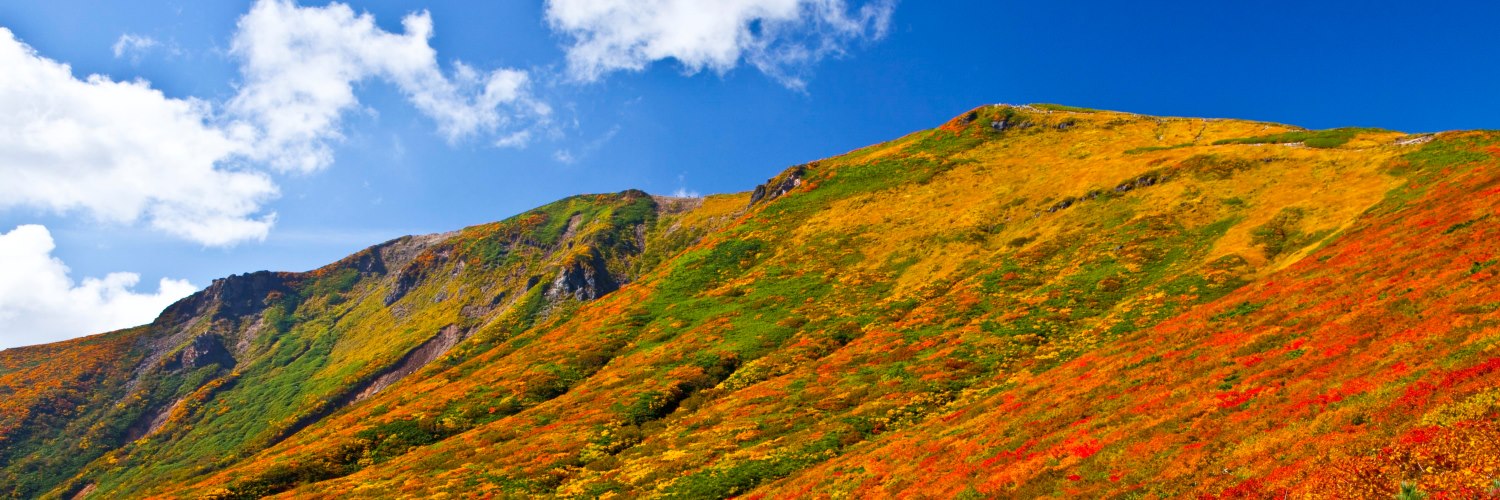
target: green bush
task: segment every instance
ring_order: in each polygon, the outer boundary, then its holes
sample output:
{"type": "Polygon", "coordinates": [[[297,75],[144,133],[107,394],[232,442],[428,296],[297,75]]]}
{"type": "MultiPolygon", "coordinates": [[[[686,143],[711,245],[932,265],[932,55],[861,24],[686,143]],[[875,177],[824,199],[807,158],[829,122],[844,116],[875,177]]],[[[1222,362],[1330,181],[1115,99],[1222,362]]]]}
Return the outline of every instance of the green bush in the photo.
{"type": "Polygon", "coordinates": [[[1282,254],[1297,247],[1306,242],[1305,235],[1300,230],[1300,223],[1305,213],[1302,208],[1290,207],[1282,210],[1267,223],[1252,229],[1252,243],[1261,246],[1267,259],[1273,259],[1282,254]]]}

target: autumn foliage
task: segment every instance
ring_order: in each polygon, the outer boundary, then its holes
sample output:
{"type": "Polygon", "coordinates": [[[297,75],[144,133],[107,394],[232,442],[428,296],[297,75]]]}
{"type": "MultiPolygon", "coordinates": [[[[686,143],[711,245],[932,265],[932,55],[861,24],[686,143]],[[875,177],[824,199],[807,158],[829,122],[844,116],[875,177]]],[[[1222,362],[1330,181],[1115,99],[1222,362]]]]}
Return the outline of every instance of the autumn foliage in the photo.
{"type": "Polygon", "coordinates": [[[1403,487],[1436,498],[1500,497],[1500,265],[1500,136],[1478,132],[1413,135],[1370,129],[1311,131],[1257,122],[1156,117],[1040,105],[978,107],[941,127],[791,169],[771,179],[755,203],[749,193],[679,201],[632,192],[574,197],[498,223],[388,243],[311,273],[289,276],[248,315],[150,327],[0,355],[0,445],[31,435],[27,448],[0,456],[2,492],[169,498],[523,496],[602,497],[989,497],[1390,498],[1403,487]],[[97,451],[44,481],[21,466],[64,442],[75,448],[85,434],[97,451]],[[194,365],[157,353],[204,345],[203,334],[219,338],[234,362],[194,365]],[[148,360],[157,360],[163,382],[126,384],[148,360]],[[81,431],[126,416],[150,429],[81,431]],[[122,406],[115,413],[87,408],[103,397],[122,406]],[[43,409],[76,408],[45,421],[33,416],[43,409]]]}

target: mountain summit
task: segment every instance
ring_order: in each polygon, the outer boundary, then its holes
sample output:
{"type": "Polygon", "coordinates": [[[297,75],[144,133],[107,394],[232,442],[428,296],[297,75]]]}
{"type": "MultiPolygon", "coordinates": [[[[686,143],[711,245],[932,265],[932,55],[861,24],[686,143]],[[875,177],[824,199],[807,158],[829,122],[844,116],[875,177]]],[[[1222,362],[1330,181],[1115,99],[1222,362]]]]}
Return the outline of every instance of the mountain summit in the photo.
{"type": "Polygon", "coordinates": [[[169,307],[153,324],[60,343],[0,351],[0,496],[60,498],[361,498],[463,496],[774,498],[803,496],[1070,497],[1116,496],[1234,498],[1292,495],[1388,498],[1402,488],[1453,497],[1500,495],[1500,266],[1500,133],[1417,134],[1356,128],[1315,131],[1273,123],[1150,116],[1049,105],[990,105],[969,111],[935,129],[787,169],[745,193],[674,199],[636,191],[571,197],[492,224],[386,242],[309,273],[258,272],[225,278],[169,307]]]}

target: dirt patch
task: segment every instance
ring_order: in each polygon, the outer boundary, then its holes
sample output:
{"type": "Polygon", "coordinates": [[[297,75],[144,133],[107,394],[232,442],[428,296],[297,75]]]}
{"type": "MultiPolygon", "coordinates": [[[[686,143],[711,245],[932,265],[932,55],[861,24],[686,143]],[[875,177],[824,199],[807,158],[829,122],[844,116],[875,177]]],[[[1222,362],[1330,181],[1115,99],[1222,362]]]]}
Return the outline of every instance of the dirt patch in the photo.
{"type": "Polygon", "coordinates": [[[355,394],[347,404],[352,404],[372,396],[431,362],[452,348],[466,336],[456,325],[451,325],[441,330],[436,336],[409,352],[395,365],[383,374],[377,377],[364,388],[355,394]]]}

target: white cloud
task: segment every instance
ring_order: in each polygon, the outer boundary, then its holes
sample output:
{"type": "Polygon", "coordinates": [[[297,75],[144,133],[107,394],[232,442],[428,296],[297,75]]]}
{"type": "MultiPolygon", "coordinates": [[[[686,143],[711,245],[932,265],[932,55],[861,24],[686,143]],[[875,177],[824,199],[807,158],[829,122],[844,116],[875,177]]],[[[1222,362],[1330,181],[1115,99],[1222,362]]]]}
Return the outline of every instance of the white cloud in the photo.
{"type": "Polygon", "coordinates": [[[141,278],[135,273],[111,273],[101,279],[87,278],[76,284],[69,276],[69,268],[50,253],[56,247],[48,229],[38,225],[22,225],[7,233],[0,233],[0,348],[52,342],[88,334],[99,333],[149,323],[166,307],[175,301],[194,292],[198,288],[183,280],[161,279],[155,293],[140,293],[132,290],[141,278]]]}
{"type": "Polygon", "coordinates": [[[62,213],[80,211],[100,220],[117,223],[144,221],[157,230],[204,244],[223,246],[246,240],[263,239],[274,221],[274,214],[262,213],[262,204],[277,194],[276,186],[263,174],[228,167],[228,159],[244,151],[244,144],[234,134],[212,124],[212,106],[199,100],[167,98],[144,81],[117,82],[99,74],[76,79],[67,65],[42,57],[4,28],[0,28],[0,91],[0,175],[0,209],[33,208],[62,213]]]}
{"type": "MultiPolygon", "coordinates": [[[[0,129],[0,203],[0,209],[30,208],[62,213],[80,212],[99,220],[122,224],[145,222],[157,230],[206,245],[219,246],[264,239],[276,218],[262,206],[277,195],[277,186],[261,169],[309,173],[333,162],[331,143],[340,139],[340,115],[359,106],[353,86],[374,78],[393,83],[419,111],[436,122],[438,132],[451,142],[478,134],[490,134],[497,147],[522,147],[532,137],[528,127],[544,126],[551,109],[530,95],[528,72],[504,68],[484,73],[457,61],[445,75],[430,44],[432,21],[424,11],[405,17],[403,35],[377,28],[372,17],[338,3],[307,9],[285,0],[260,0],[240,19],[230,52],[240,60],[243,82],[222,110],[195,98],[168,98],[145,81],[118,82],[97,74],[77,79],[67,65],[43,57],[0,27],[0,129]]],[[[164,46],[150,37],[125,33],[113,46],[117,58],[164,46]]]]}
{"type": "Polygon", "coordinates": [[[850,42],[884,37],[896,0],[873,0],[851,10],[844,0],[725,0],[709,2],[698,0],[547,0],[546,17],[552,28],[574,38],[567,50],[568,66],[575,79],[592,82],[615,70],[640,70],[655,61],[671,58],[680,62],[688,74],[707,69],[723,73],[745,61],[790,88],[799,89],[804,86],[802,75],[813,62],[842,53],[850,42]]]}
{"type": "Polygon", "coordinates": [[[134,57],[160,45],[156,40],[149,36],[126,33],[121,35],[117,41],[113,44],[112,49],[115,58],[121,58],[128,54],[134,57]]]}
{"type": "Polygon", "coordinates": [[[358,105],[353,84],[375,78],[394,84],[420,112],[434,120],[441,135],[452,142],[477,134],[499,134],[498,145],[515,146],[530,135],[517,135],[516,129],[542,121],[550,114],[550,108],[529,96],[530,76],[525,70],[505,69],[483,72],[457,61],[448,75],[439,68],[435,51],[428,43],[434,30],[430,16],[424,11],[404,17],[402,35],[381,30],[370,14],[357,14],[345,4],[333,3],[325,7],[301,7],[285,0],[259,0],[240,21],[230,51],[242,61],[243,86],[229,104],[230,111],[257,126],[251,157],[285,171],[314,171],[332,163],[331,143],[340,139],[339,124],[342,114],[358,105]]]}

